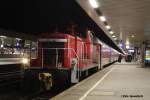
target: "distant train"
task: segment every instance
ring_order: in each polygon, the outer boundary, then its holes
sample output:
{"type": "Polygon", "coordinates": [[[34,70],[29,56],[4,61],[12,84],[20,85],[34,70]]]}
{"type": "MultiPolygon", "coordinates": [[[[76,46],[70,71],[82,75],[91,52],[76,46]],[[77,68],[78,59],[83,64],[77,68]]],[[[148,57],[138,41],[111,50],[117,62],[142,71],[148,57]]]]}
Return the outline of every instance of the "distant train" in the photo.
{"type": "MultiPolygon", "coordinates": [[[[48,33],[41,34],[40,38],[38,40],[37,58],[30,61],[30,65],[24,72],[24,84],[25,84],[31,87],[33,86],[38,87],[38,88],[42,86],[44,89],[49,90],[52,86],[63,85],[62,82],[65,83],[78,83],[81,79],[82,78],[88,76],[91,72],[100,70],[101,69],[108,64],[112,63],[116,61],[118,57],[118,52],[103,43],[95,36],[89,31],[86,34],[86,36],[81,38],[81,37],[71,35],[58,32],[48,34],[48,33]]],[[[25,65],[26,64],[28,63],[28,59],[24,59],[23,61],[25,65]]]]}

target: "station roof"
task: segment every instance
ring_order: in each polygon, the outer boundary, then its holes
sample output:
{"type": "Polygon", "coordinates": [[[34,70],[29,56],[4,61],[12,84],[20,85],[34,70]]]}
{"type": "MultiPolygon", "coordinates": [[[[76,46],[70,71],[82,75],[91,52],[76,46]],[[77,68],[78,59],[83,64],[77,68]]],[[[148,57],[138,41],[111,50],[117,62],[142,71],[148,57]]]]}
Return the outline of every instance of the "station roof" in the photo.
{"type": "MultiPolygon", "coordinates": [[[[87,13],[91,16],[93,20],[99,24],[103,23],[98,19],[101,16],[105,17],[105,19],[111,28],[114,33],[114,34],[119,41],[123,41],[126,45],[128,45],[132,47],[140,47],[144,40],[145,41],[150,41],[150,12],[149,14],[150,8],[150,0],[77,0],[78,2],[87,13]],[[95,8],[101,11],[101,15],[95,14],[93,13],[95,12],[94,10],[95,8]],[[92,6],[93,4],[95,7],[94,9],[92,6]]],[[[105,27],[100,27],[104,30],[107,28],[105,27]]]]}
{"type": "Polygon", "coordinates": [[[94,22],[92,18],[88,16],[88,15],[79,5],[75,0],[6,0],[0,2],[0,10],[1,14],[0,19],[0,27],[3,31],[6,30],[11,30],[14,32],[8,32],[4,34],[9,36],[9,35],[13,34],[17,36],[21,35],[23,34],[15,34],[18,33],[22,33],[27,36],[26,37],[30,36],[35,37],[41,33],[46,32],[53,32],[56,27],[60,29],[60,31],[64,31],[64,29],[72,20],[77,26],[80,33],[85,34],[86,29],[92,30],[100,40],[101,40],[118,51],[122,53],[122,50],[110,39],[98,25],[94,22]]]}

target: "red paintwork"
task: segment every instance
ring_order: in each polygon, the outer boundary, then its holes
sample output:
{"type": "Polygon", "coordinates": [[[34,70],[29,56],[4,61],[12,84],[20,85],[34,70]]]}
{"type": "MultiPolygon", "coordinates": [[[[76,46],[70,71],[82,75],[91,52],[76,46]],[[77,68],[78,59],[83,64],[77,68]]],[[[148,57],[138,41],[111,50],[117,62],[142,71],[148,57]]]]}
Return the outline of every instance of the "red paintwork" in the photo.
{"type": "MultiPolygon", "coordinates": [[[[86,37],[84,38],[80,38],[76,36],[69,35],[69,34],[60,33],[56,32],[58,33],[49,33],[51,34],[46,33],[41,35],[40,38],[41,39],[67,39],[67,42],[65,42],[64,47],[65,48],[69,48],[74,49],[74,50],[76,53],[79,59],[78,58],[79,64],[78,62],[79,68],[87,67],[89,65],[94,64],[92,63],[96,61],[93,59],[97,59],[97,61],[96,62],[100,60],[99,54],[100,56],[100,50],[101,46],[100,43],[93,43],[91,37],[90,38],[90,33],[87,33],[86,37]],[[96,51],[97,52],[93,52],[93,48],[95,45],[96,51]],[[93,57],[93,53],[97,53],[95,55],[96,58],[93,57]]],[[[71,60],[72,58],[76,58],[76,56],[73,51],[64,50],[63,66],[61,67],[70,69],[71,67],[71,60]]],[[[41,54],[42,54],[40,49],[38,52],[38,55],[37,59],[31,61],[31,66],[40,66],[42,65],[41,54]]],[[[38,42],[38,48],[41,48],[41,44],[42,43],[38,42]]],[[[50,68],[53,66],[49,65],[45,65],[50,68]]]]}

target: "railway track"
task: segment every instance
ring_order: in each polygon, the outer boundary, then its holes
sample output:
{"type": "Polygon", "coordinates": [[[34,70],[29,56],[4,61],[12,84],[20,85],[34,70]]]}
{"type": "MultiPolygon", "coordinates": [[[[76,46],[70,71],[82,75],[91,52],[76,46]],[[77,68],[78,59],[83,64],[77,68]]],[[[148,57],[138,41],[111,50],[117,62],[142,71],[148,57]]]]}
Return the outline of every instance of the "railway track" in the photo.
{"type": "Polygon", "coordinates": [[[23,92],[20,86],[21,80],[21,65],[17,64],[10,64],[12,65],[8,64],[10,65],[0,65],[0,100],[46,100],[59,93],[64,90],[64,89],[45,91],[44,93],[41,89],[41,91],[34,91],[30,90],[25,92],[24,90],[23,92]]]}
{"type": "Polygon", "coordinates": [[[14,84],[18,83],[21,79],[21,73],[20,66],[22,65],[17,64],[14,64],[10,65],[0,65],[0,91],[4,90],[10,87],[8,86],[11,85],[11,87],[13,83],[14,84]]]}
{"type": "Polygon", "coordinates": [[[17,66],[17,70],[15,70],[14,69],[14,68],[11,68],[10,69],[11,66],[9,66],[6,68],[6,66],[4,67],[5,66],[1,67],[0,65],[0,69],[4,69],[5,70],[0,70],[0,90],[2,89],[1,87],[4,87],[5,92],[1,92],[0,95],[0,100],[51,100],[49,99],[56,95],[60,93],[66,89],[72,86],[69,85],[68,87],[64,86],[65,87],[59,87],[53,88],[49,91],[45,91],[39,90],[41,91],[35,91],[29,90],[26,92],[22,91],[21,87],[20,89],[21,72],[18,68],[17,66]],[[10,70],[11,69],[13,69],[13,70],[10,70]],[[7,68],[9,68],[9,70],[7,68]]]}
{"type": "Polygon", "coordinates": [[[51,90],[47,91],[46,91],[42,89],[40,91],[29,93],[31,94],[27,95],[20,100],[51,100],[49,99],[64,91],[69,88],[73,86],[75,84],[71,84],[73,85],[61,86],[52,87],[51,90]]]}
{"type": "Polygon", "coordinates": [[[52,96],[52,91],[48,91],[42,92],[44,91],[40,91],[33,93],[22,98],[24,100],[39,100],[46,99],[46,100],[50,99],[53,95],[52,96]]]}
{"type": "Polygon", "coordinates": [[[21,91],[21,89],[14,87],[16,88],[12,88],[7,91],[6,91],[2,93],[0,93],[0,100],[51,100],[49,99],[56,95],[60,93],[66,89],[62,88],[64,89],[59,89],[57,90],[53,89],[49,91],[29,91],[25,92],[21,91]]]}

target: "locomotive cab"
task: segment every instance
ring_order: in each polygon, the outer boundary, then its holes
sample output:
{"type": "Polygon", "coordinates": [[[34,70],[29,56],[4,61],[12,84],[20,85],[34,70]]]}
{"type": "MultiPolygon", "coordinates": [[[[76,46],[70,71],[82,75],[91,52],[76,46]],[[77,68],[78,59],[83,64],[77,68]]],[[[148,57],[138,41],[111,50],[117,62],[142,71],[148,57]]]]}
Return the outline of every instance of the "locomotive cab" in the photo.
{"type": "MultiPolygon", "coordinates": [[[[58,87],[58,85],[60,86],[64,85],[61,83],[68,84],[73,83],[77,83],[79,80],[79,76],[77,71],[79,71],[78,63],[78,55],[81,53],[76,51],[76,42],[78,39],[78,46],[81,46],[79,42],[81,42],[81,40],[80,38],[76,39],[75,37],[68,34],[60,33],[56,33],[52,34],[42,34],[38,40],[37,57],[36,59],[32,59],[31,62],[29,69],[28,70],[27,69],[25,74],[28,74],[27,77],[31,77],[33,76],[33,73],[40,81],[45,82],[47,82],[48,81],[43,80],[48,78],[41,78],[41,75],[47,77],[46,75],[52,79],[49,82],[53,82],[55,84],[49,83],[49,85],[45,88],[49,88],[52,85],[54,85],[58,87]],[[30,76],[31,74],[32,76],[30,76]]],[[[47,83],[44,84],[47,85],[47,83]]]]}
{"type": "Polygon", "coordinates": [[[76,59],[78,58],[75,50],[75,38],[73,36],[62,33],[56,33],[54,34],[50,34],[42,36],[41,37],[38,41],[38,55],[37,59],[32,60],[31,65],[33,67],[38,67],[50,69],[61,69],[70,70],[71,68],[71,60],[76,58],[76,59]]]}
{"type": "Polygon", "coordinates": [[[38,51],[39,53],[37,54],[39,54],[38,58],[40,59],[41,63],[41,67],[54,68],[63,68],[64,64],[64,52],[65,44],[67,41],[67,39],[40,39],[39,42],[39,47],[40,47],[38,51]]]}

